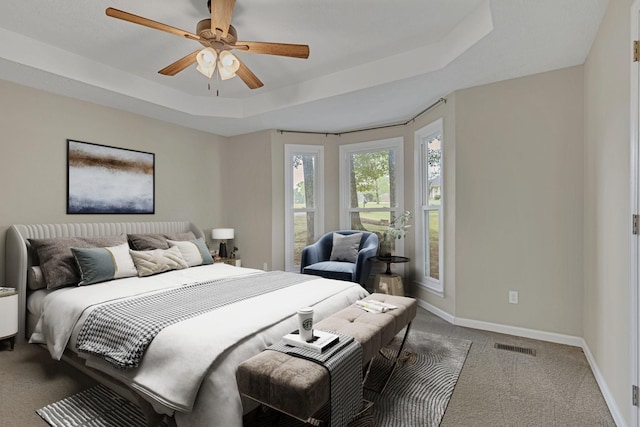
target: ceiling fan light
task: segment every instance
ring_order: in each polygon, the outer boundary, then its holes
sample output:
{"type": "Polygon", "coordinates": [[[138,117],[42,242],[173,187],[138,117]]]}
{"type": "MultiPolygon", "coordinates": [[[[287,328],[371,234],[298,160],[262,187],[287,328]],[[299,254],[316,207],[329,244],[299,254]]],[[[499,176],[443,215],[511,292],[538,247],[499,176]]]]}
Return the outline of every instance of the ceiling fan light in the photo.
{"type": "Polygon", "coordinates": [[[228,72],[235,73],[239,69],[240,65],[239,61],[231,52],[227,51],[222,51],[219,56],[220,68],[225,68],[228,72]]]}
{"type": "Polygon", "coordinates": [[[236,76],[236,72],[231,71],[226,67],[220,66],[218,69],[221,80],[226,80],[232,78],[236,76]]]}
{"type": "Polygon", "coordinates": [[[214,72],[215,68],[215,63],[214,66],[202,66],[199,64],[196,68],[196,70],[205,76],[209,78],[211,78],[214,72]]]}
{"type": "Polygon", "coordinates": [[[215,68],[216,60],[218,56],[216,51],[213,48],[209,47],[200,51],[196,56],[196,60],[199,65],[203,67],[211,67],[215,68]]]}

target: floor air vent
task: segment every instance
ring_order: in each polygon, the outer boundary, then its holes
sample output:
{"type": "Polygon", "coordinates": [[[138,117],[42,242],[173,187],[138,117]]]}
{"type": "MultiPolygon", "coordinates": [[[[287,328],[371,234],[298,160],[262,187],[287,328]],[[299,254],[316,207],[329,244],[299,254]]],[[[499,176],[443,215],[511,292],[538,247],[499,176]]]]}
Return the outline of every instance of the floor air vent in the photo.
{"type": "Polygon", "coordinates": [[[536,354],[536,350],[531,348],[527,348],[509,345],[497,343],[495,343],[494,348],[504,350],[516,352],[529,355],[535,356],[536,354]]]}

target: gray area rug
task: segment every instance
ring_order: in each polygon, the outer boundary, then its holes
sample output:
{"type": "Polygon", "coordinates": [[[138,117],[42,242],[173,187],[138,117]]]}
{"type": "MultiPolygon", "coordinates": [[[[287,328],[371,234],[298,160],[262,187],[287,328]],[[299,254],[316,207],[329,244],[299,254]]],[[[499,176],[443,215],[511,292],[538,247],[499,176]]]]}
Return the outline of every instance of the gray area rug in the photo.
{"type": "MultiPolygon", "coordinates": [[[[439,426],[453,392],[471,345],[471,341],[451,339],[437,335],[419,331],[411,331],[399,365],[396,369],[388,385],[382,394],[365,389],[365,398],[373,402],[373,415],[375,426],[394,427],[432,427],[439,426]]],[[[395,349],[384,349],[374,361],[372,371],[377,375],[371,375],[365,387],[378,390],[391,367],[391,356],[396,354],[395,349]]],[[[400,340],[396,338],[395,346],[399,346],[400,340]]]]}
{"type": "MultiPolygon", "coordinates": [[[[377,356],[366,384],[365,399],[373,403],[350,427],[434,427],[439,425],[443,417],[471,345],[471,341],[454,339],[420,331],[411,331],[401,361],[383,394],[371,390],[379,390],[391,367],[391,357],[401,341],[397,337],[390,347],[385,349],[377,356]]],[[[82,427],[125,427],[146,426],[143,414],[136,405],[112,392],[104,386],[99,385],[37,410],[38,415],[53,427],[73,426],[82,427]]],[[[257,418],[255,426],[298,427],[304,424],[268,409],[257,418]]]]}
{"type": "Polygon", "coordinates": [[[126,399],[121,397],[103,385],[98,385],[37,410],[36,413],[52,427],[121,427],[146,426],[146,421],[142,412],[137,406],[126,399]]]}

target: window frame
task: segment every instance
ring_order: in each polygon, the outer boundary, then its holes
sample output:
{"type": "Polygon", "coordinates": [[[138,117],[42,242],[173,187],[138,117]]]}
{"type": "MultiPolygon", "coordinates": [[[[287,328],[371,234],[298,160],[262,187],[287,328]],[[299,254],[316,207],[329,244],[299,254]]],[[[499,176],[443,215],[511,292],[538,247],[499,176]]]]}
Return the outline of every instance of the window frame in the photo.
{"type": "MultiPolygon", "coordinates": [[[[350,195],[351,188],[350,183],[350,168],[349,155],[354,154],[386,150],[396,150],[395,178],[396,196],[397,207],[388,209],[396,217],[401,215],[405,212],[404,205],[404,137],[396,137],[379,140],[368,141],[341,145],[339,149],[339,155],[340,159],[339,163],[340,173],[339,172],[340,198],[339,206],[340,212],[340,227],[347,230],[351,228],[351,213],[355,211],[380,211],[379,208],[372,209],[366,208],[352,208],[350,205],[351,202],[350,195]]],[[[400,239],[395,242],[395,254],[401,256],[405,254],[404,239],[400,239]]]]}
{"type": "Polygon", "coordinates": [[[439,119],[421,128],[414,133],[415,189],[415,230],[416,272],[415,281],[417,285],[440,296],[444,297],[444,275],[445,267],[444,251],[445,221],[445,205],[447,198],[445,178],[445,139],[443,123],[443,118],[439,119]],[[429,139],[436,135],[441,135],[441,156],[440,160],[441,194],[441,205],[429,205],[427,193],[428,187],[428,172],[426,162],[424,162],[429,139]],[[425,227],[429,228],[428,223],[425,219],[425,213],[432,210],[439,210],[439,252],[438,279],[432,278],[425,267],[428,260],[428,246],[425,241],[428,237],[424,233],[425,227]]]}
{"type": "Polygon", "coordinates": [[[284,167],[285,171],[284,175],[285,231],[285,270],[292,272],[299,272],[301,266],[295,263],[294,255],[295,245],[294,216],[296,212],[314,212],[314,234],[317,240],[324,232],[324,146],[320,145],[309,145],[285,144],[284,149],[284,167]],[[315,155],[314,178],[314,208],[294,208],[293,181],[293,155],[315,155]]]}

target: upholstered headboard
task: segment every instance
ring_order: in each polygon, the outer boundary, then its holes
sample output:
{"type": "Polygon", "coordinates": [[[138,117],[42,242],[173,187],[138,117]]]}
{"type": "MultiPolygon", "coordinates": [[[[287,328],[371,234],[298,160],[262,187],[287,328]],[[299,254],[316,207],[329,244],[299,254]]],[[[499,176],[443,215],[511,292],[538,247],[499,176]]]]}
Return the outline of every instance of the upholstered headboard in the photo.
{"type": "Polygon", "coordinates": [[[60,237],[88,237],[111,236],[126,234],[157,233],[181,233],[190,231],[194,233],[197,238],[205,236],[200,229],[188,221],[164,221],[162,222],[143,222],[48,224],[13,225],[7,230],[5,252],[6,286],[15,287],[19,295],[19,305],[18,310],[19,320],[17,342],[24,342],[26,337],[26,319],[27,315],[26,304],[28,290],[27,283],[27,272],[34,262],[28,249],[28,239],[42,239],[60,237]]]}

